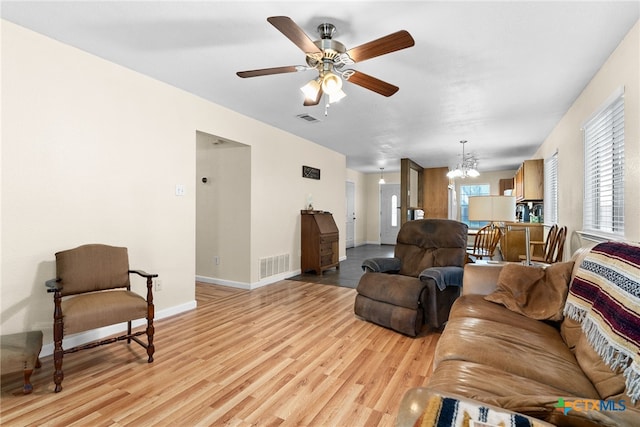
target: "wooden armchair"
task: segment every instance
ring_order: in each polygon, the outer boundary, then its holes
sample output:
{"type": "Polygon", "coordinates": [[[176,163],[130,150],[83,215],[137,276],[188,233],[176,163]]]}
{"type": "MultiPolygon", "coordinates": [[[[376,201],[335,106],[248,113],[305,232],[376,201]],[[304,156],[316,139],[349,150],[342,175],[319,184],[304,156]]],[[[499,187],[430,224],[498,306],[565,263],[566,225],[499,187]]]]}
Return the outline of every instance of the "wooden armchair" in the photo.
{"type": "Polygon", "coordinates": [[[57,278],[46,282],[48,292],[54,293],[54,373],[55,393],[62,390],[61,383],[63,379],[62,362],[64,354],[94,347],[127,339],[128,344],[133,340],[146,349],[149,363],[153,362],[153,356],[155,349],[153,342],[154,330],[153,322],[154,314],[152,279],[158,275],[138,270],[129,270],[127,248],[95,244],[91,244],[56,253],[56,270],[57,278]],[[127,322],[127,331],[124,335],[67,349],[62,346],[63,336],[125,322],[127,322]],[[131,290],[129,276],[132,272],[146,279],[147,292],[146,299],[131,290]],[[132,332],[131,320],[146,318],[147,324],[145,331],[132,332]],[[146,333],[147,344],[136,337],[146,333]]]}
{"type": "Polygon", "coordinates": [[[467,251],[467,254],[472,257],[479,260],[486,258],[493,259],[494,253],[501,236],[502,232],[499,228],[491,225],[487,225],[479,230],[475,237],[473,249],[467,251]]]}
{"type": "MultiPolygon", "coordinates": [[[[543,246],[542,255],[536,256],[532,255],[530,261],[550,264],[563,261],[563,254],[564,244],[566,239],[567,227],[559,227],[556,223],[550,228],[546,241],[530,241],[530,253],[533,255],[536,246],[543,246]]],[[[526,260],[526,255],[520,255],[519,260],[526,260]]]]}

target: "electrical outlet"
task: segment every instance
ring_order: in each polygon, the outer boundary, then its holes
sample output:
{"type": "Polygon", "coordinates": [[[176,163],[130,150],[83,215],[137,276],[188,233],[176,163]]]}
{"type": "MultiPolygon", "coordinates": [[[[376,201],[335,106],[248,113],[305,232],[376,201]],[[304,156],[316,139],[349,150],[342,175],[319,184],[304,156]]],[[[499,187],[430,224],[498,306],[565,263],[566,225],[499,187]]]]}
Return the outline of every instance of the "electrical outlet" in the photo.
{"type": "Polygon", "coordinates": [[[157,292],[162,291],[162,281],[158,279],[155,279],[154,284],[154,290],[157,292]]]}
{"type": "Polygon", "coordinates": [[[220,265],[220,257],[218,256],[214,256],[214,261],[215,265],[220,265]]]}

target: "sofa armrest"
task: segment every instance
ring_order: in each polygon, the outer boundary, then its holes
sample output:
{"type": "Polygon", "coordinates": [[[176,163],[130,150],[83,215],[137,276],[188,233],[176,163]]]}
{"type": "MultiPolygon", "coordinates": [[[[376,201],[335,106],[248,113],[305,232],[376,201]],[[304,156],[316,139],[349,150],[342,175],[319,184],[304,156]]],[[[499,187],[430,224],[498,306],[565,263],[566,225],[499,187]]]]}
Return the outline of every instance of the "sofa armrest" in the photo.
{"type": "Polygon", "coordinates": [[[504,263],[471,263],[465,265],[464,270],[462,295],[473,294],[487,295],[491,293],[496,289],[499,275],[504,263]]]}
{"type": "Polygon", "coordinates": [[[393,258],[389,257],[390,258],[371,258],[363,260],[362,267],[363,271],[368,272],[396,273],[400,271],[401,265],[401,259],[394,257],[393,258]]]}

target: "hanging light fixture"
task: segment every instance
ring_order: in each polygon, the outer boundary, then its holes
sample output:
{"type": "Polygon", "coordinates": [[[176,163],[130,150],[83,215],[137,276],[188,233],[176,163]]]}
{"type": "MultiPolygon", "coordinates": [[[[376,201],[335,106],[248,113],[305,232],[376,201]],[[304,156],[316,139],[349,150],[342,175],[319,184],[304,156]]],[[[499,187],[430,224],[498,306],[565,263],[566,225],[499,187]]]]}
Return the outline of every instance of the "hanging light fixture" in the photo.
{"type": "Polygon", "coordinates": [[[383,176],[383,172],[384,168],[380,168],[381,172],[379,182],[377,183],[381,184],[385,184],[386,183],[383,176]]]}
{"type": "Polygon", "coordinates": [[[306,99],[311,100],[317,100],[321,87],[320,80],[319,78],[310,81],[301,88],[301,90],[304,94],[306,99]]]}
{"type": "Polygon", "coordinates": [[[471,177],[474,178],[479,176],[479,172],[477,170],[477,161],[471,156],[465,156],[465,144],[468,142],[465,140],[460,141],[463,147],[462,152],[462,158],[461,163],[457,164],[455,169],[451,170],[447,173],[447,177],[451,179],[471,177]]]}
{"type": "Polygon", "coordinates": [[[316,79],[310,81],[299,89],[304,93],[306,100],[316,103],[319,101],[319,98],[323,93],[329,96],[329,103],[336,103],[348,95],[342,90],[343,82],[341,77],[329,69],[316,79]]]}

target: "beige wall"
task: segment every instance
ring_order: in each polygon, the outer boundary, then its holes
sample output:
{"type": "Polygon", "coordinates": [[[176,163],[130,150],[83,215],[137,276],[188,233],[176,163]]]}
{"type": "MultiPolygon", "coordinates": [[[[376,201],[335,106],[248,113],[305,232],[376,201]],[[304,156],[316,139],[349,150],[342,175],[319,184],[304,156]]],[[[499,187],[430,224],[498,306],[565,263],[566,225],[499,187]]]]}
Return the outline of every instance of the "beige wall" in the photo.
{"type": "Polygon", "coordinates": [[[247,284],[251,283],[250,270],[250,249],[251,229],[246,225],[250,223],[251,167],[251,146],[227,141],[220,144],[220,138],[197,131],[196,168],[196,274],[199,280],[217,282],[222,280],[247,284]],[[202,181],[203,176],[208,182],[202,181]]]}
{"type": "Polygon", "coordinates": [[[604,64],[537,151],[533,158],[548,158],[558,149],[559,223],[568,226],[568,234],[571,238],[571,249],[574,250],[577,243],[574,232],[582,229],[583,183],[583,137],[581,126],[607,99],[618,88],[624,85],[625,95],[625,239],[632,241],[640,241],[640,154],[640,105],[640,24],[636,24],[604,64]]]}
{"type": "MultiPolygon", "coordinates": [[[[45,332],[45,343],[51,340],[52,300],[44,289],[44,281],[55,275],[54,252],[90,242],[98,242],[129,247],[131,266],[160,274],[164,289],[155,295],[156,313],[160,317],[195,306],[196,152],[196,130],[251,146],[249,215],[237,217],[251,237],[225,242],[231,252],[248,254],[247,261],[232,279],[251,288],[266,283],[259,280],[259,258],[284,253],[292,253],[292,270],[299,269],[300,234],[299,211],[304,207],[306,194],[313,193],[316,208],[332,211],[337,218],[344,218],[345,156],[228,110],[190,94],[2,20],[2,194],[1,322],[2,334],[39,328],[45,332]],[[301,178],[302,164],[322,168],[322,181],[301,178]],[[176,183],[186,186],[186,196],[175,196],[176,183]]],[[[342,233],[345,225],[337,222],[342,233]]],[[[343,241],[340,255],[345,253],[343,241]]]]}

